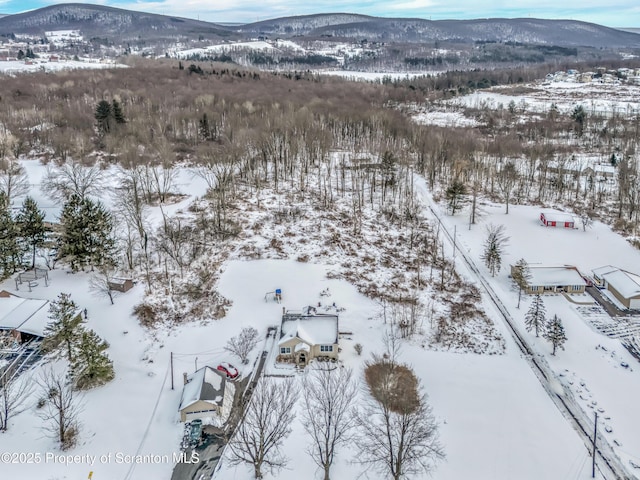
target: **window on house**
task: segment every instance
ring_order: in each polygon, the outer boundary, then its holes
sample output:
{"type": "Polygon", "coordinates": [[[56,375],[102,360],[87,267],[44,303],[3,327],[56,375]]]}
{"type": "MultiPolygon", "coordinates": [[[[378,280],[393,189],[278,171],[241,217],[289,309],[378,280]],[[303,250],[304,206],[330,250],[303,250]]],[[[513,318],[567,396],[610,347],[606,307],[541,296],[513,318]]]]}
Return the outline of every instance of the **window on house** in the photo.
{"type": "Polygon", "coordinates": [[[321,345],[320,347],[320,351],[323,352],[332,352],[333,350],[333,346],[331,345],[321,345]]]}
{"type": "Polygon", "coordinates": [[[291,347],[281,347],[280,352],[282,354],[290,354],[291,352],[291,347]]]}

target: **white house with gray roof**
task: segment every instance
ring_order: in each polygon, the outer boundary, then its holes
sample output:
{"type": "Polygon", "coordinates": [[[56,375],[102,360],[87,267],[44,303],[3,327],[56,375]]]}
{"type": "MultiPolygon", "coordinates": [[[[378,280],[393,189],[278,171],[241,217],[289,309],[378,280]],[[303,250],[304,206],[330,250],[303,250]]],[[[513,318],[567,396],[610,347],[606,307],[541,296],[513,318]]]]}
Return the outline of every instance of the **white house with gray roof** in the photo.
{"type": "Polygon", "coordinates": [[[339,352],[338,339],[338,316],[331,314],[308,314],[287,312],[283,315],[278,346],[278,361],[293,363],[304,367],[313,359],[320,359],[337,360],[339,352]]]}

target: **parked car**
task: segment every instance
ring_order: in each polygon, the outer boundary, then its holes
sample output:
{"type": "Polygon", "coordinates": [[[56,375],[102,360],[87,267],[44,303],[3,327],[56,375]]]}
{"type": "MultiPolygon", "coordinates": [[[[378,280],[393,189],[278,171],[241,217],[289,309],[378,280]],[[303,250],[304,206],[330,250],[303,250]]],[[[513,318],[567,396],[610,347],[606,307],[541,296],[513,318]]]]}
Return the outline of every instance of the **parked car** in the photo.
{"type": "Polygon", "coordinates": [[[237,369],[229,363],[223,362],[217,366],[217,370],[222,372],[226,374],[227,378],[232,379],[234,379],[238,377],[239,373],[237,369]]]}

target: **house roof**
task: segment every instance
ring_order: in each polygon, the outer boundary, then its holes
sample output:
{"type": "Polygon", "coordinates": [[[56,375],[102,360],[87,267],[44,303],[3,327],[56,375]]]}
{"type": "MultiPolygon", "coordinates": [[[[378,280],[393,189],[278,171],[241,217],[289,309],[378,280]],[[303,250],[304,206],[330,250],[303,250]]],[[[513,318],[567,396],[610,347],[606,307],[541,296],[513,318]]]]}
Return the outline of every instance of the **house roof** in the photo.
{"type": "Polygon", "coordinates": [[[625,298],[640,297],[640,276],[620,269],[615,267],[608,266],[606,267],[602,267],[593,271],[597,276],[603,279],[625,298]],[[596,273],[596,271],[600,271],[604,273],[596,273]]]}
{"type": "Polygon", "coordinates": [[[47,325],[51,320],[49,316],[48,300],[27,299],[15,296],[10,297],[0,297],[0,330],[15,330],[41,337],[45,336],[44,331],[47,325]]]}
{"type": "Polygon", "coordinates": [[[529,266],[530,276],[529,285],[534,286],[553,286],[582,285],[586,285],[585,281],[578,271],[574,267],[568,266],[529,266]]]}
{"type": "Polygon", "coordinates": [[[280,345],[294,338],[298,338],[309,345],[334,344],[338,341],[338,315],[312,315],[292,314],[288,313],[283,316],[281,328],[281,337],[279,343],[280,345]]]}
{"type": "Polygon", "coordinates": [[[619,270],[618,268],[610,265],[600,267],[593,270],[592,271],[595,276],[599,278],[603,278],[603,276],[614,271],[619,270]]]}
{"type": "Polygon", "coordinates": [[[222,407],[225,389],[234,389],[230,391],[234,393],[235,387],[226,381],[222,373],[211,367],[206,366],[201,368],[188,377],[188,382],[184,387],[179,408],[180,411],[194,404],[199,401],[204,401],[222,407]]]}
{"type": "Polygon", "coordinates": [[[542,212],[542,213],[547,221],[564,222],[574,222],[574,217],[570,214],[559,212],[542,212]]]}

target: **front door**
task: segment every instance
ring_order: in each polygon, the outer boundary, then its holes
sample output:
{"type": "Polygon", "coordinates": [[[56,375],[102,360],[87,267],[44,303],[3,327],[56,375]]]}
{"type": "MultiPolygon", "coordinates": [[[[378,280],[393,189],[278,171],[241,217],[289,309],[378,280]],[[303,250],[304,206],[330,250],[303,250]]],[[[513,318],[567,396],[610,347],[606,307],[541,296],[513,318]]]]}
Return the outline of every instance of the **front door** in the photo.
{"type": "Polygon", "coordinates": [[[306,365],[306,355],[303,351],[299,356],[299,363],[303,365],[306,365]]]}

